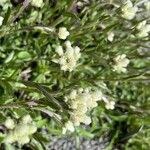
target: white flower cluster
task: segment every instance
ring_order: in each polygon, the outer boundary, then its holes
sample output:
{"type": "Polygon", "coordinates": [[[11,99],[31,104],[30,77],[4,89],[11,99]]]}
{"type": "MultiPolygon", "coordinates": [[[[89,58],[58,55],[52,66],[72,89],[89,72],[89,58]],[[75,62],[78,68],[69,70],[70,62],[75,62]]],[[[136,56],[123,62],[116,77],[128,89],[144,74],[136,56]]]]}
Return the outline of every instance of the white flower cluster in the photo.
{"type": "Polygon", "coordinates": [[[115,71],[119,73],[123,72],[124,74],[127,70],[126,67],[127,67],[130,61],[127,57],[126,59],[126,54],[121,54],[123,55],[119,55],[115,58],[114,59],[115,64],[113,66],[113,71],[115,71]]]}
{"type": "Polygon", "coordinates": [[[15,124],[14,120],[13,120],[10,118],[7,119],[4,124],[5,124],[6,128],[10,129],[4,140],[5,143],[12,143],[17,142],[22,145],[27,144],[25,143],[29,143],[30,139],[30,135],[34,134],[37,130],[37,128],[33,122],[32,121],[32,117],[31,119],[30,115],[27,115],[23,117],[21,121],[17,124],[15,124]]]}
{"type": "Polygon", "coordinates": [[[140,32],[138,32],[137,36],[141,38],[143,37],[147,37],[150,31],[150,24],[145,24],[148,22],[145,20],[141,22],[137,25],[136,29],[140,32]]]}
{"type": "Polygon", "coordinates": [[[63,129],[63,133],[64,133],[68,130],[73,132],[74,131],[73,127],[75,126],[79,126],[81,122],[87,125],[91,123],[91,119],[87,114],[88,110],[90,110],[95,107],[97,106],[97,101],[101,100],[102,98],[102,92],[99,90],[92,91],[90,88],[86,88],[86,89],[81,88],[77,90],[73,90],[67,97],[65,97],[71,109],[73,109],[72,113],[70,115],[70,121],[66,123],[64,128],[63,129]]]}
{"type": "Polygon", "coordinates": [[[70,72],[75,68],[80,57],[81,56],[80,49],[78,46],[74,47],[73,48],[70,41],[66,41],[65,44],[65,48],[66,46],[65,52],[62,46],[57,46],[56,49],[56,53],[60,56],[58,57],[60,58],[51,60],[56,63],[60,64],[61,70],[65,71],[69,71],[70,72]]]}
{"type": "Polygon", "coordinates": [[[83,89],[84,88],[80,88],[76,90],[72,90],[72,91],[69,95],[65,97],[66,102],[68,103],[70,107],[73,111],[70,114],[70,120],[67,122],[66,123],[63,129],[63,133],[65,134],[67,130],[74,132],[74,126],[79,126],[81,122],[87,125],[91,123],[91,119],[87,114],[87,113],[98,105],[97,102],[101,100],[102,100],[106,103],[105,104],[106,109],[114,109],[115,102],[114,101],[110,101],[102,94],[101,90],[95,89],[97,90],[92,90],[91,88],[87,88],[83,89]]]}
{"type": "Polygon", "coordinates": [[[127,0],[123,6],[121,8],[122,13],[122,17],[128,20],[132,20],[135,16],[137,11],[138,11],[138,7],[134,6],[133,5],[131,1],[129,0],[127,0]]]}

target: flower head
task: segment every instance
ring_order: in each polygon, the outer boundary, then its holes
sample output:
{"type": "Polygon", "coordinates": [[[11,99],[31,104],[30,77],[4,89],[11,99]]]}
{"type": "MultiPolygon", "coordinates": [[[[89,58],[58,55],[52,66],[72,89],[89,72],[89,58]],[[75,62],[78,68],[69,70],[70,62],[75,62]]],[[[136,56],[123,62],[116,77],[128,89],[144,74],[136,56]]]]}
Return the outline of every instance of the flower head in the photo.
{"type": "Polygon", "coordinates": [[[115,65],[114,63],[113,70],[118,72],[119,73],[124,72],[122,73],[126,72],[126,68],[128,65],[130,61],[128,60],[130,59],[127,59],[125,54],[121,54],[123,55],[119,55],[115,58],[114,59],[115,65]]]}
{"type": "MultiPolygon", "coordinates": [[[[29,143],[30,139],[30,136],[36,132],[37,130],[37,129],[36,125],[32,122],[32,117],[31,119],[30,115],[25,115],[27,116],[24,116],[18,124],[14,125],[14,127],[13,128],[9,128],[10,129],[14,129],[10,131],[9,131],[4,140],[5,143],[12,143],[17,142],[22,145],[27,144],[25,143],[29,143]]],[[[10,121],[12,124],[12,120],[8,120],[8,118],[5,123],[5,126],[9,127],[7,126],[9,125],[10,127],[10,121]]]]}
{"type": "Polygon", "coordinates": [[[80,48],[78,46],[74,47],[72,47],[70,41],[66,41],[65,43],[66,47],[65,53],[62,46],[57,46],[56,49],[56,53],[58,53],[59,57],[58,59],[53,59],[52,61],[56,63],[60,64],[61,70],[65,71],[69,71],[69,72],[73,71],[73,68],[74,70],[77,64],[77,62],[81,55],[80,50],[80,48]]]}
{"type": "Polygon", "coordinates": [[[136,28],[138,31],[137,36],[142,38],[143,37],[147,37],[150,31],[150,24],[145,24],[147,23],[145,19],[144,21],[140,22],[137,26],[136,28]]]}
{"type": "Polygon", "coordinates": [[[93,108],[97,106],[97,101],[101,100],[102,98],[102,93],[101,91],[97,89],[98,90],[92,90],[91,88],[87,88],[83,89],[84,88],[80,88],[76,90],[74,90],[65,98],[67,98],[67,102],[72,110],[73,110],[71,114],[70,115],[70,120],[73,124],[75,126],[79,126],[81,122],[87,125],[91,123],[91,119],[87,114],[87,112],[91,110],[93,108]]]}
{"type": "Polygon", "coordinates": [[[59,38],[64,40],[68,37],[70,33],[68,31],[65,27],[60,27],[58,32],[58,36],[59,38]]]}
{"type": "Polygon", "coordinates": [[[122,13],[122,17],[128,20],[132,20],[135,16],[137,11],[138,11],[138,9],[135,5],[134,7],[132,3],[130,0],[127,0],[124,5],[123,5],[121,9],[122,13]]]}
{"type": "Polygon", "coordinates": [[[113,110],[115,105],[115,102],[113,101],[109,101],[105,103],[105,105],[106,109],[110,109],[113,110]]]}

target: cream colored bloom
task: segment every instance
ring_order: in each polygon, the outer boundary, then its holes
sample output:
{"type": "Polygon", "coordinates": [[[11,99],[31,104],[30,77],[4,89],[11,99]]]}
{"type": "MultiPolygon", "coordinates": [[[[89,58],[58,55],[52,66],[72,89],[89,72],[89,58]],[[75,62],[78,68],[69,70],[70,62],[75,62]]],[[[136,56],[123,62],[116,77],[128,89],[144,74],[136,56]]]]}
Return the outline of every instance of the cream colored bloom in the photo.
{"type": "MultiPolygon", "coordinates": [[[[29,137],[37,131],[37,129],[36,125],[32,122],[32,118],[28,115],[24,116],[21,120],[20,123],[16,124],[14,128],[9,132],[8,133],[5,138],[4,141],[6,143],[11,143],[9,144],[16,142],[17,142],[22,145],[27,144],[25,143],[29,143],[30,139],[29,137]]],[[[11,121],[7,121],[5,122],[9,122],[11,121]]]]}
{"type": "Polygon", "coordinates": [[[123,5],[121,9],[122,13],[122,17],[128,20],[132,20],[135,16],[137,11],[138,11],[138,9],[135,5],[134,7],[132,3],[130,0],[127,0],[124,5],[123,5]]]}
{"type": "Polygon", "coordinates": [[[150,31],[150,24],[145,24],[148,22],[145,20],[141,22],[136,26],[138,27],[136,27],[138,31],[137,36],[141,38],[143,37],[147,37],[150,31]]]}
{"type": "Polygon", "coordinates": [[[80,48],[76,46],[77,47],[72,47],[70,42],[68,40],[65,44],[66,46],[65,53],[64,51],[62,47],[63,46],[60,46],[56,47],[56,53],[58,53],[59,57],[58,59],[53,59],[52,61],[56,63],[60,64],[61,70],[65,71],[69,71],[70,72],[74,70],[81,55],[80,50],[80,48]]]}
{"type": "Polygon", "coordinates": [[[113,70],[119,73],[123,72],[124,74],[127,70],[126,67],[127,67],[130,61],[128,60],[130,59],[127,59],[125,54],[121,54],[123,55],[119,55],[115,58],[114,59],[115,65],[114,63],[113,70]]]}
{"type": "Polygon", "coordinates": [[[83,89],[84,88],[80,88],[76,90],[73,90],[67,97],[67,102],[69,105],[71,109],[73,109],[72,113],[70,115],[70,120],[73,124],[75,126],[79,126],[81,122],[87,125],[91,123],[91,119],[87,114],[87,112],[91,110],[93,108],[97,106],[97,101],[101,100],[102,98],[102,93],[101,91],[97,89],[98,90],[92,90],[91,88],[87,88],[83,89]]]}
{"type": "Polygon", "coordinates": [[[63,27],[60,27],[58,32],[58,36],[59,38],[64,40],[68,37],[70,33],[68,32],[67,28],[63,27]]]}
{"type": "Polygon", "coordinates": [[[32,0],[31,3],[31,5],[39,8],[42,7],[44,3],[43,0],[32,0]]]}
{"type": "Polygon", "coordinates": [[[4,125],[9,129],[13,129],[15,126],[15,125],[14,121],[10,118],[9,118],[5,121],[4,125]]]}
{"type": "Polygon", "coordinates": [[[0,27],[2,24],[4,19],[1,15],[0,18],[0,27]]]}

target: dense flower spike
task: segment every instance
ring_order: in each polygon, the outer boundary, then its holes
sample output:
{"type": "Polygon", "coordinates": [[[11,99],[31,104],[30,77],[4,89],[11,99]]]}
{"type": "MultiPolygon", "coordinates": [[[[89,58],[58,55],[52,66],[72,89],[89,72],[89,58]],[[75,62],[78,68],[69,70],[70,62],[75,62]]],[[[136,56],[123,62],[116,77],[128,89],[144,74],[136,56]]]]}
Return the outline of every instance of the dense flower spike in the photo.
{"type": "Polygon", "coordinates": [[[56,53],[60,56],[58,57],[60,58],[51,60],[56,63],[60,64],[61,68],[61,70],[65,71],[69,71],[70,72],[74,70],[81,55],[80,50],[80,48],[78,46],[74,47],[72,47],[70,41],[66,41],[65,44],[66,48],[64,53],[64,51],[62,46],[57,46],[56,49],[56,53]]]}
{"type": "Polygon", "coordinates": [[[59,38],[64,40],[68,37],[70,33],[68,31],[65,27],[60,27],[58,32],[58,36],[59,38]]]}
{"type": "Polygon", "coordinates": [[[126,67],[127,67],[130,61],[128,60],[130,59],[127,59],[125,54],[121,54],[123,55],[119,55],[115,58],[114,59],[115,64],[113,66],[113,70],[119,73],[123,72],[124,74],[127,70],[126,67]]]}
{"type": "Polygon", "coordinates": [[[128,20],[132,20],[135,16],[137,11],[138,11],[138,9],[135,5],[134,7],[132,3],[130,0],[127,0],[124,5],[123,5],[121,9],[122,13],[122,17],[128,20]]]}
{"type": "Polygon", "coordinates": [[[37,130],[37,128],[33,122],[31,117],[29,116],[31,115],[27,115],[23,117],[20,123],[19,123],[15,125],[14,124],[11,118],[11,120],[6,120],[5,125],[8,129],[14,129],[10,131],[9,132],[6,136],[4,140],[5,143],[12,143],[17,142],[22,145],[27,144],[25,143],[29,143],[30,139],[30,135],[34,134],[37,130]]]}

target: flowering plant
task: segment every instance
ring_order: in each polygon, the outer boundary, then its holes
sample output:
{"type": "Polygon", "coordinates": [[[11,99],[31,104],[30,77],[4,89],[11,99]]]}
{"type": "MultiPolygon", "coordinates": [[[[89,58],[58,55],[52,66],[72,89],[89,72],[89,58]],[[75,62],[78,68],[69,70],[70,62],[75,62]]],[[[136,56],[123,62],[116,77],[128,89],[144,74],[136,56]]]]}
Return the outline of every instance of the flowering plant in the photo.
{"type": "MultiPolygon", "coordinates": [[[[149,94],[149,56],[150,40],[149,36],[150,30],[150,25],[149,0],[133,1],[129,0],[121,2],[117,0],[82,0],[74,1],[64,0],[60,1],[36,0],[1,0],[0,3],[0,96],[0,149],[13,149],[17,148],[22,149],[37,149],[41,150],[48,149],[47,144],[51,135],[59,136],[70,135],[79,138],[81,137],[96,138],[107,136],[107,141],[106,148],[111,149],[124,149],[131,146],[134,149],[149,149],[150,144],[145,142],[150,140],[150,136],[144,133],[149,130],[150,99],[149,94]],[[143,136],[139,141],[139,135],[143,136]]],[[[75,148],[80,149],[79,142],[75,148]]]]}

